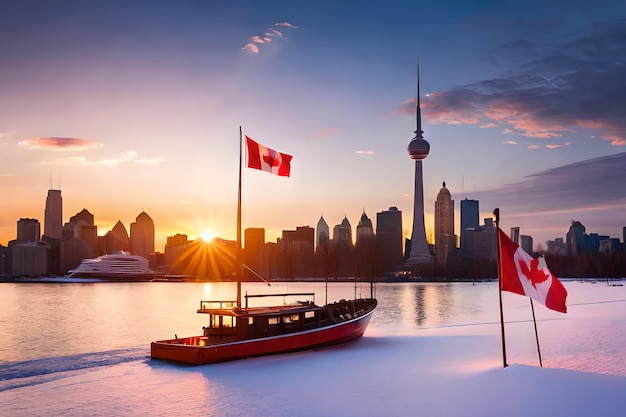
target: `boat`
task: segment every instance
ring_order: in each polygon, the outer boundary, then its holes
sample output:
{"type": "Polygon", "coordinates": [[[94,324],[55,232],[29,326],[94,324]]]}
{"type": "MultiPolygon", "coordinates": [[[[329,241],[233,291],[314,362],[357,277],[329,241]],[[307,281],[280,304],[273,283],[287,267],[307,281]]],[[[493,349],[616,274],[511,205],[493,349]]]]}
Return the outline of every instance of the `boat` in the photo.
{"type": "Polygon", "coordinates": [[[255,297],[314,297],[314,293],[290,293],[280,294],[246,295],[246,307],[239,308],[236,301],[201,301],[197,314],[208,314],[208,325],[204,327],[202,335],[151,342],[151,357],[155,358],[196,365],[216,363],[259,356],[311,349],[347,342],[362,336],[367,328],[377,304],[376,299],[341,300],[322,306],[317,306],[313,300],[298,300],[280,305],[248,307],[248,299],[255,297]]]}
{"type": "Polygon", "coordinates": [[[146,281],[151,279],[153,272],[148,265],[148,260],[141,256],[135,255],[122,251],[121,250],[91,259],[83,259],[81,263],[75,268],[69,271],[67,275],[68,278],[91,278],[109,281],[146,281]]]}
{"type": "MultiPolygon", "coordinates": [[[[377,300],[373,297],[374,283],[370,282],[370,297],[351,300],[341,300],[320,306],[315,304],[315,293],[246,294],[244,304],[241,295],[241,280],[237,279],[237,300],[201,300],[197,314],[208,314],[208,325],[202,328],[202,333],[198,335],[157,341],[151,342],[151,358],[195,365],[210,364],[260,356],[312,349],[348,342],[361,337],[366,330],[377,305],[377,300]],[[262,303],[263,298],[271,302],[262,303]],[[278,297],[283,302],[275,302],[278,297]]],[[[262,280],[272,285],[242,263],[241,255],[241,182],[242,140],[240,127],[240,156],[237,225],[237,277],[243,277],[243,269],[246,268],[262,280]]]]}

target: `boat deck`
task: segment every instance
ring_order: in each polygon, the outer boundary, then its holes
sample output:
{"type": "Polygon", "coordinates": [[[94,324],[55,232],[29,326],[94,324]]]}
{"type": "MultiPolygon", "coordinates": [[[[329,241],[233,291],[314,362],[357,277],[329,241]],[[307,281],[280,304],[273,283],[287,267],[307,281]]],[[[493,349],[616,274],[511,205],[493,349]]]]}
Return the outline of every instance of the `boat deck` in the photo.
{"type": "Polygon", "coordinates": [[[201,335],[157,341],[151,344],[151,357],[194,364],[205,364],[256,356],[301,350],[341,343],[360,337],[365,330],[377,303],[375,299],[358,299],[348,301],[344,300],[321,307],[309,302],[300,302],[296,304],[262,307],[238,308],[228,302],[201,302],[199,313],[208,314],[208,324],[201,335]]]}

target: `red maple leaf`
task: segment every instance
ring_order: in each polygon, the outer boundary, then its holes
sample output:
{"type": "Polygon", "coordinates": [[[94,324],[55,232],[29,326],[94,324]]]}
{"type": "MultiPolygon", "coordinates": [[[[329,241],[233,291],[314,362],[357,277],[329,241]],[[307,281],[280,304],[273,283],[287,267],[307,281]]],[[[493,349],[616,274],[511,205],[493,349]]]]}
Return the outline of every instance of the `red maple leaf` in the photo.
{"type": "Polygon", "coordinates": [[[536,257],[530,260],[530,269],[526,264],[522,258],[518,260],[522,272],[531,283],[536,290],[536,285],[546,281],[550,276],[538,268],[539,261],[536,257]]]}
{"type": "Polygon", "coordinates": [[[270,153],[268,154],[263,156],[263,161],[271,167],[277,166],[279,165],[279,161],[276,157],[276,154],[274,153],[270,153]]]}

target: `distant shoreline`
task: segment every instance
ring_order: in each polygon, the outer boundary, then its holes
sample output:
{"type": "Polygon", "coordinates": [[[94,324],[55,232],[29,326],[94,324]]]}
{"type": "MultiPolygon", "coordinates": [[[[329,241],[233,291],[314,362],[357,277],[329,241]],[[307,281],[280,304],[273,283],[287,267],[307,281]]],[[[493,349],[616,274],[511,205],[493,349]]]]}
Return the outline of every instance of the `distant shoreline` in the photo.
{"type": "MultiPolygon", "coordinates": [[[[204,283],[209,282],[236,282],[232,280],[220,280],[202,279],[198,277],[189,277],[177,275],[173,276],[161,275],[148,276],[146,279],[135,279],[87,278],[70,278],[65,276],[57,277],[28,277],[0,276],[0,283],[40,283],[44,284],[48,283],[84,283],[143,282],[173,282],[183,283],[200,282],[204,283]]],[[[498,278],[480,278],[476,279],[468,278],[427,278],[405,277],[384,277],[375,279],[373,283],[465,283],[496,282],[498,278]]],[[[274,279],[268,282],[283,283],[303,283],[312,282],[345,283],[355,283],[366,284],[372,282],[368,280],[359,280],[349,278],[334,278],[326,280],[325,278],[301,278],[292,280],[282,279],[274,279]]],[[[623,277],[598,278],[594,277],[586,277],[582,278],[558,278],[564,281],[587,281],[591,282],[620,281],[624,279],[623,277]]],[[[247,280],[243,283],[248,283],[261,282],[255,280],[247,280]]]]}

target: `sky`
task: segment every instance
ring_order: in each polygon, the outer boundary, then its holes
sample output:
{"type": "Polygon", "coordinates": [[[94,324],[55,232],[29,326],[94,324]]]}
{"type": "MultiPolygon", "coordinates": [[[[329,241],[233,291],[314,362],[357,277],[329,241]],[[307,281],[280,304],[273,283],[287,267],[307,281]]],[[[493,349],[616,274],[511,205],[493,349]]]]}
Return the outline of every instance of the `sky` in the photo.
{"type": "Polygon", "coordinates": [[[243,227],[265,227],[267,241],[275,241],[282,231],[316,224],[322,215],[331,228],[346,216],[355,229],[363,210],[372,219],[393,205],[403,212],[404,236],[411,237],[414,165],[406,150],[416,128],[417,66],[419,62],[422,127],[431,152],[423,162],[426,234],[431,242],[434,234],[434,201],[444,181],[455,202],[457,235],[461,199],[479,199],[481,222],[500,207],[502,229],[517,226],[537,244],[566,235],[572,220],[579,220],[589,232],[623,238],[626,181],[626,4],[613,1],[339,1],[105,1],[0,1],[0,245],[16,238],[16,220],[27,217],[42,221],[47,189],[62,189],[64,222],[84,208],[93,214],[101,236],[120,220],[127,228],[143,210],[155,221],[157,250],[162,252],[166,237],[182,232],[193,239],[207,232],[226,239],[235,239],[240,131],[265,146],[294,156],[289,179],[245,168],[242,175],[243,227]]]}

